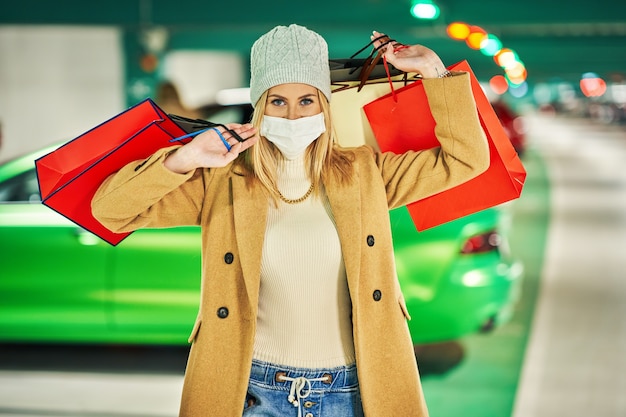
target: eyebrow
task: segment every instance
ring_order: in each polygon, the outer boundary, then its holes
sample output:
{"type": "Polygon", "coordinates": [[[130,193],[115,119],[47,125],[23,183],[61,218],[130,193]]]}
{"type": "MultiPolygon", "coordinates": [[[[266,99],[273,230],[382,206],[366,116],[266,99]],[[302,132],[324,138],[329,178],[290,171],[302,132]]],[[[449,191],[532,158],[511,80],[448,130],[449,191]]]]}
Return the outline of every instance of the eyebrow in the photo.
{"type": "MultiPolygon", "coordinates": [[[[308,93],[298,98],[298,100],[300,100],[306,98],[317,97],[317,95],[313,93],[308,93]]],[[[287,100],[287,98],[278,94],[274,93],[268,95],[268,99],[270,97],[280,98],[279,99],[287,100]]]]}

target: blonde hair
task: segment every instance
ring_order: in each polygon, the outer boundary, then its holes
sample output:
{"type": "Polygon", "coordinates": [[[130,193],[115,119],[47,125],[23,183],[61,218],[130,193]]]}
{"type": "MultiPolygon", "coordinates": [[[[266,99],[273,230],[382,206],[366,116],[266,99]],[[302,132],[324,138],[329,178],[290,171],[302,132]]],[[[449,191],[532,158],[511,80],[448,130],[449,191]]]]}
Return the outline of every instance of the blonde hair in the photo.
{"type": "MultiPolygon", "coordinates": [[[[348,184],[351,180],[353,169],[354,153],[349,150],[344,150],[340,148],[336,141],[330,113],[330,106],[326,97],[318,91],[318,95],[327,130],[307,148],[305,167],[308,171],[308,175],[314,187],[314,194],[319,195],[322,183],[332,175],[342,184],[348,184]]],[[[269,141],[261,135],[259,142],[247,150],[239,161],[250,184],[257,182],[262,185],[272,200],[276,203],[280,197],[277,185],[277,169],[283,158],[279,150],[269,141]]],[[[266,90],[256,103],[251,122],[259,131],[267,102],[268,93],[266,90]]]]}

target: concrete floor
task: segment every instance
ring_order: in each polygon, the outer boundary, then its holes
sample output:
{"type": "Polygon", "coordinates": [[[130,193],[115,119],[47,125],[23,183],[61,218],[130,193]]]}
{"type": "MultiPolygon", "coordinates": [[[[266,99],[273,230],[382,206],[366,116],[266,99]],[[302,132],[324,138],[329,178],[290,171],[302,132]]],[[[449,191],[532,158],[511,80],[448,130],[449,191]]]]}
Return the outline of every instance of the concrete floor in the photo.
{"type": "Polygon", "coordinates": [[[580,417],[585,416],[626,417],[626,129],[591,124],[578,120],[561,120],[543,119],[534,121],[533,132],[541,132],[532,142],[546,161],[552,186],[551,221],[549,229],[545,262],[533,323],[513,415],[517,417],[580,417]]]}
{"type": "Polygon", "coordinates": [[[0,385],[2,389],[0,396],[0,416],[46,417],[50,416],[83,417],[168,417],[177,415],[182,377],[162,375],[120,375],[104,373],[66,372],[29,372],[1,372],[0,377],[0,385]]]}
{"type": "MultiPolygon", "coordinates": [[[[552,185],[551,220],[537,300],[524,304],[534,310],[532,326],[524,327],[514,320],[493,335],[468,337],[465,347],[471,349],[462,366],[443,375],[425,378],[425,389],[434,402],[456,404],[463,412],[430,409],[433,417],[504,417],[512,413],[513,417],[626,417],[626,258],[626,134],[623,129],[593,125],[585,121],[544,118],[531,118],[530,146],[545,160],[552,185]],[[517,353],[503,348],[501,341],[513,337],[523,345],[517,353]],[[504,385],[489,379],[505,372],[510,383],[504,385]],[[511,400],[503,401],[497,408],[498,396],[507,389],[511,400]],[[480,398],[473,406],[463,405],[463,398],[480,398]],[[454,378],[465,371],[467,380],[454,378]],[[488,346],[499,345],[500,350],[488,346]]],[[[79,348],[29,346],[0,351],[0,416],[29,417],[172,417],[177,415],[186,349],[164,349],[87,347],[79,348]]]]}
{"type": "Polygon", "coordinates": [[[184,347],[179,348],[98,346],[31,345],[21,346],[8,346],[1,350],[4,354],[0,359],[0,416],[27,417],[172,417],[177,415],[188,348],[184,347]]]}

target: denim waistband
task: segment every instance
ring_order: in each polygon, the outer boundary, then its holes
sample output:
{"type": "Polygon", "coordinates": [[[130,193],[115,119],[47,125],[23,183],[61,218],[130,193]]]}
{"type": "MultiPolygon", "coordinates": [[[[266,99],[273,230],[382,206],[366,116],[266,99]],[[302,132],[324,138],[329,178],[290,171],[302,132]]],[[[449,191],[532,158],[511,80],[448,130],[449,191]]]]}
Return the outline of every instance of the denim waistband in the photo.
{"type": "Polygon", "coordinates": [[[316,390],[330,390],[350,388],[358,386],[358,381],[356,365],[350,365],[324,369],[299,368],[280,365],[276,365],[254,359],[252,362],[250,380],[269,386],[274,386],[280,388],[289,389],[290,383],[279,376],[290,378],[298,378],[303,377],[311,381],[311,389],[316,390]]]}

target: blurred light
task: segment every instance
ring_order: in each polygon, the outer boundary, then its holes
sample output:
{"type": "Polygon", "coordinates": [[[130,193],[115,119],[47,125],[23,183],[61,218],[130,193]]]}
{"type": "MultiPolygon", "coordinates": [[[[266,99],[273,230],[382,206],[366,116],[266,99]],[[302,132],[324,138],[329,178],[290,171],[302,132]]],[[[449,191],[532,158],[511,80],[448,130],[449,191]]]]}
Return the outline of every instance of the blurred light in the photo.
{"type": "Polygon", "coordinates": [[[131,80],[128,86],[128,94],[136,100],[142,99],[146,97],[151,95],[152,91],[153,90],[149,79],[143,78],[138,78],[131,80]]]}
{"type": "Polygon", "coordinates": [[[500,67],[505,68],[510,67],[514,65],[518,62],[518,58],[516,52],[508,48],[502,48],[499,52],[494,55],[494,60],[500,67]]]}
{"type": "Polygon", "coordinates": [[[501,238],[498,233],[494,230],[488,232],[472,236],[466,240],[461,250],[461,254],[468,254],[483,253],[492,251],[497,250],[501,242],[501,238]]]}
{"type": "Polygon", "coordinates": [[[480,49],[481,42],[487,37],[487,32],[479,26],[470,26],[470,33],[466,39],[466,44],[471,48],[476,50],[480,49]]]}
{"type": "Polygon", "coordinates": [[[453,39],[460,40],[465,40],[469,36],[470,32],[470,28],[467,24],[460,22],[453,22],[447,26],[447,32],[449,36],[453,39]]]}
{"type": "Polygon", "coordinates": [[[489,85],[492,91],[497,94],[500,95],[504,94],[508,89],[508,83],[506,79],[503,75],[496,75],[491,78],[489,82],[489,85]]]}
{"type": "Polygon", "coordinates": [[[509,92],[513,97],[520,98],[524,96],[528,93],[528,83],[524,82],[518,85],[511,85],[509,91],[509,92]]]}
{"type": "Polygon", "coordinates": [[[411,12],[412,16],[418,19],[433,20],[438,18],[440,13],[439,7],[431,0],[412,0],[411,12]]]}
{"type": "Polygon", "coordinates": [[[480,50],[484,55],[489,56],[493,56],[497,53],[502,49],[502,44],[498,37],[492,34],[488,34],[482,40],[480,44],[480,50]]]}
{"type": "Polygon", "coordinates": [[[528,132],[527,126],[525,120],[526,119],[522,116],[517,116],[513,121],[513,130],[519,134],[524,134],[528,132]]]}
{"type": "Polygon", "coordinates": [[[612,97],[614,102],[620,104],[625,104],[626,102],[626,84],[612,84],[610,88],[612,97]]]}
{"type": "Polygon", "coordinates": [[[154,54],[148,53],[150,54],[144,54],[140,59],[139,65],[142,70],[147,73],[153,73],[157,68],[159,64],[159,58],[154,54]]]}
{"type": "Polygon", "coordinates": [[[583,93],[586,97],[599,97],[603,95],[606,91],[607,87],[605,81],[596,74],[591,72],[583,74],[583,75],[580,81],[580,88],[583,93]]]}
{"type": "Polygon", "coordinates": [[[148,52],[157,54],[163,52],[165,49],[169,39],[169,33],[167,29],[163,27],[151,27],[151,28],[144,30],[140,33],[140,43],[148,52]]]}
{"type": "Polygon", "coordinates": [[[553,100],[553,93],[552,89],[550,85],[546,83],[539,83],[534,86],[533,91],[533,96],[535,100],[538,104],[550,104],[553,100]]]}
{"type": "MultiPolygon", "coordinates": [[[[493,57],[495,63],[505,70],[507,83],[509,86],[516,85],[520,85],[526,82],[527,76],[527,71],[525,65],[519,58],[516,52],[509,48],[504,48],[502,42],[496,35],[489,33],[480,26],[472,25],[457,21],[449,24],[446,28],[447,33],[450,38],[458,40],[464,40],[469,48],[480,51],[483,55],[493,57]]],[[[494,91],[502,91],[504,88],[501,84],[497,84],[494,91]]]]}
{"type": "Polygon", "coordinates": [[[522,62],[517,61],[512,64],[512,65],[505,67],[507,75],[511,78],[521,78],[525,79],[526,75],[526,69],[522,62]]]}
{"type": "Polygon", "coordinates": [[[509,81],[511,85],[519,85],[525,82],[527,77],[527,72],[525,66],[521,62],[517,61],[505,69],[506,76],[509,81]]]}
{"type": "Polygon", "coordinates": [[[101,241],[101,239],[97,236],[85,230],[77,233],[77,235],[79,243],[85,246],[93,246],[98,245],[101,241]]]}
{"type": "Polygon", "coordinates": [[[474,271],[470,271],[466,273],[462,276],[462,282],[465,286],[470,287],[475,287],[482,286],[486,285],[488,281],[488,277],[481,271],[476,270],[474,271]]]}
{"type": "Polygon", "coordinates": [[[557,95],[560,102],[566,104],[574,103],[576,99],[576,92],[574,86],[566,82],[562,82],[557,85],[557,95]]]}

